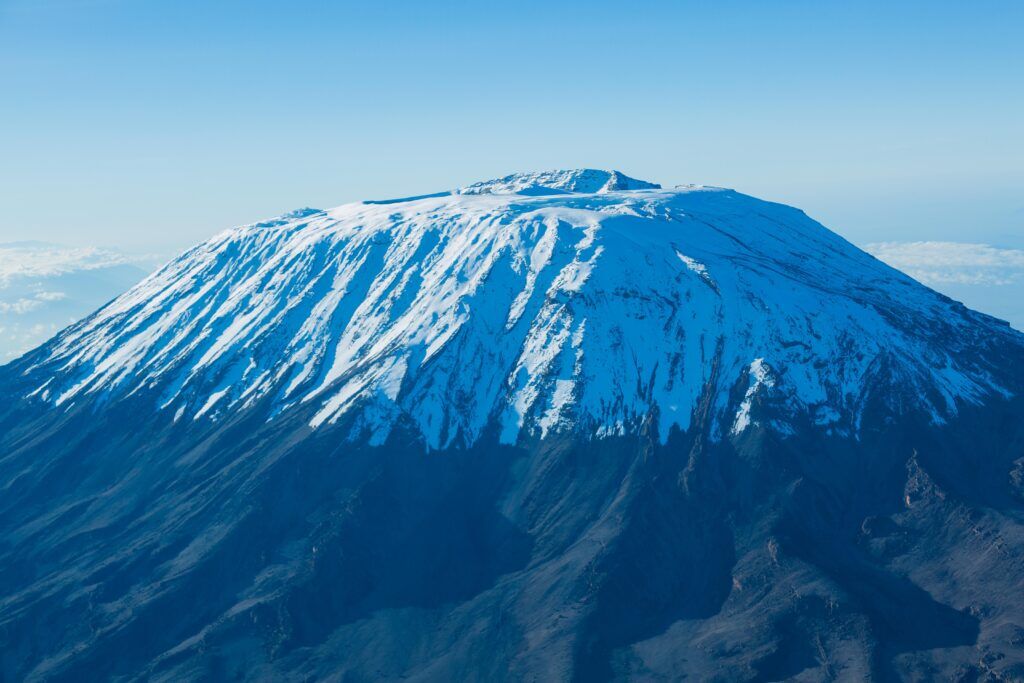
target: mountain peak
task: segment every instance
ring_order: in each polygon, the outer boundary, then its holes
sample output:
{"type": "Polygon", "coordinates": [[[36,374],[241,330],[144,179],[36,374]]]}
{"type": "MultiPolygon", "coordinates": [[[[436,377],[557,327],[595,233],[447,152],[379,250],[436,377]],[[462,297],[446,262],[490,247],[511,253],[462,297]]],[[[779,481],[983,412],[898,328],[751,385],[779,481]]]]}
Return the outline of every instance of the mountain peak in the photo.
{"type": "Polygon", "coordinates": [[[616,170],[582,169],[516,173],[500,178],[476,183],[456,190],[457,194],[469,195],[488,194],[523,194],[527,195],[578,194],[590,194],[632,190],[660,189],[662,185],[632,178],[616,170]]]}

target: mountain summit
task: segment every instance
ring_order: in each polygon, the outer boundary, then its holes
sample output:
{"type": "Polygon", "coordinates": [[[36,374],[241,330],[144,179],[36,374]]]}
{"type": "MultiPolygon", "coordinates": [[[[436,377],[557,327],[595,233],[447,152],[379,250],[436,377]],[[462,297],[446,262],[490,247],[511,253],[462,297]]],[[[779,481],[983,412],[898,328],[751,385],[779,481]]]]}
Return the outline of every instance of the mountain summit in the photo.
{"type": "Polygon", "coordinates": [[[1023,619],[1024,337],[1004,323],[965,308],[879,262],[795,209],[719,188],[688,186],[669,189],[613,171],[576,170],[517,174],[423,197],[302,210],[227,231],[192,249],[96,313],[0,371],[0,638],[3,679],[503,679],[904,679],[1024,675],[1023,619]]]}
{"type": "Polygon", "coordinates": [[[661,185],[631,178],[618,171],[606,171],[590,169],[582,169],[529,173],[517,173],[498,179],[473,184],[458,190],[460,194],[553,194],[572,193],[589,194],[631,190],[661,189],[661,185]]]}

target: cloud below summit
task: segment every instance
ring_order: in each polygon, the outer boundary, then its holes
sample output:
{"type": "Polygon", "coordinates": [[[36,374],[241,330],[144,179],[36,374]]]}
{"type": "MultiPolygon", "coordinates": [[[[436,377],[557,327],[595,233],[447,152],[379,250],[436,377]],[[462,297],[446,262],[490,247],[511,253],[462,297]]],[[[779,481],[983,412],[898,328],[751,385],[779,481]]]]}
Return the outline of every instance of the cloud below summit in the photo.
{"type": "Polygon", "coordinates": [[[0,243],[0,364],[10,360],[44,341],[69,324],[98,308],[142,278],[151,267],[153,259],[147,257],[139,258],[113,250],[90,247],[69,247],[40,242],[0,243]]]}
{"type": "Polygon", "coordinates": [[[986,244],[938,241],[919,241],[915,242],[884,242],[868,244],[863,248],[874,256],[925,284],[975,309],[1007,320],[1019,329],[1024,329],[1024,250],[1002,248],[986,244]]]}
{"type": "Polygon", "coordinates": [[[926,284],[953,283],[987,285],[1007,285],[1017,283],[1024,275],[1024,250],[998,248],[985,244],[930,241],[917,242],[886,242],[870,244],[865,247],[867,251],[883,261],[907,273],[926,284]]]}

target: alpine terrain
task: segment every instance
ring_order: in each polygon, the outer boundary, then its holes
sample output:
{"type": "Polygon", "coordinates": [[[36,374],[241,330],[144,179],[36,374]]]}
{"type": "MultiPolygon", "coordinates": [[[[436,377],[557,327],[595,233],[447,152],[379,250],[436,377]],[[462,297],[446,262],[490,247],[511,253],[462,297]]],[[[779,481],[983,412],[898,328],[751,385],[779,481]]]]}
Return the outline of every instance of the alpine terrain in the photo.
{"type": "Polygon", "coordinates": [[[585,170],[520,174],[431,195],[298,211],[224,232],[180,256],[111,303],[0,370],[0,681],[320,680],[515,681],[1021,680],[1024,672],[1024,335],[930,290],[858,249],[795,209],[711,186],[662,187],[614,172],[585,170]]]}

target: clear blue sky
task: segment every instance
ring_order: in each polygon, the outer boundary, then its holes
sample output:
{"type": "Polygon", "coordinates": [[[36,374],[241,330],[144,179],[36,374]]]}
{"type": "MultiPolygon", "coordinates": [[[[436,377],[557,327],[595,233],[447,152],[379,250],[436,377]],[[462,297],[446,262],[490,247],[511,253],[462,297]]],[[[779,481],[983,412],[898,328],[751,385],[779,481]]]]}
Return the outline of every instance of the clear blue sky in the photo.
{"type": "Polygon", "coordinates": [[[326,207],[352,200],[430,192],[519,170],[587,166],[612,168],[662,183],[698,182],[725,186],[798,206],[853,241],[943,239],[1024,248],[1024,3],[1018,1],[842,2],[685,1],[585,2],[368,2],[137,0],[0,0],[0,241],[27,239],[172,252],[222,229],[305,205],[326,207]]]}

